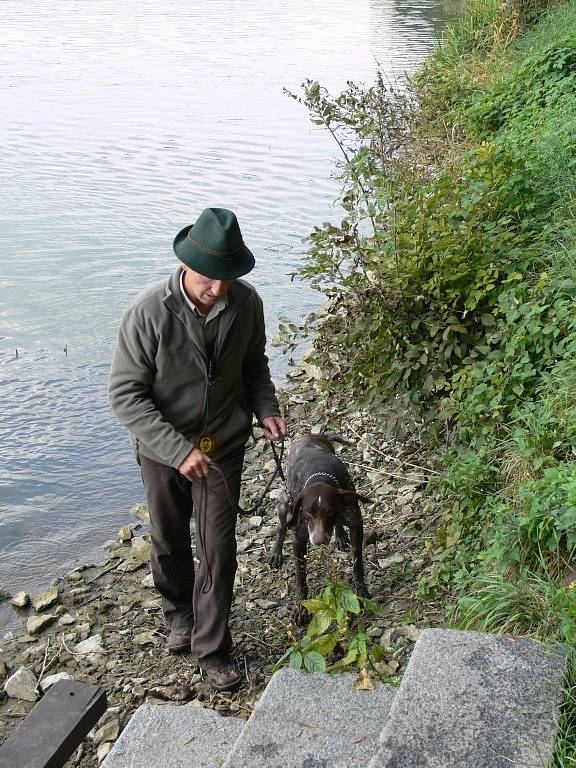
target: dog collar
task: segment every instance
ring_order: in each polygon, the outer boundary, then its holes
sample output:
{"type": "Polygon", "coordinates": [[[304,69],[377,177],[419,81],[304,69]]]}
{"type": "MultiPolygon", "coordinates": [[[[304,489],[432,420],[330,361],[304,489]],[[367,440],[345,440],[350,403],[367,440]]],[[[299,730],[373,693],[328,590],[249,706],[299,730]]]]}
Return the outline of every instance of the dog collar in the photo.
{"type": "Polygon", "coordinates": [[[305,482],[303,486],[304,490],[312,478],[323,476],[321,477],[327,477],[331,479],[338,485],[338,481],[336,477],[333,475],[329,473],[325,472],[318,472],[309,476],[305,482]]]}

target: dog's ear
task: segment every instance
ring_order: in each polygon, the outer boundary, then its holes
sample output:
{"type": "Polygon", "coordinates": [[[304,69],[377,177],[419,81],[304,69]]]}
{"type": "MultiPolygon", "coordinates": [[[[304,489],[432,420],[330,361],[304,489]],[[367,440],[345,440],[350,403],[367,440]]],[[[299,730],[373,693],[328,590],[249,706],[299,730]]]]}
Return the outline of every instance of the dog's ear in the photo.
{"type": "Polygon", "coordinates": [[[286,524],[288,528],[294,527],[297,521],[300,514],[302,508],[303,502],[304,493],[302,491],[291,504],[291,512],[286,524]]]}
{"type": "Polygon", "coordinates": [[[358,501],[362,501],[364,503],[370,503],[373,501],[371,498],[355,493],[357,492],[351,491],[346,489],[338,488],[338,493],[343,497],[344,503],[348,506],[354,506],[358,501]]]}

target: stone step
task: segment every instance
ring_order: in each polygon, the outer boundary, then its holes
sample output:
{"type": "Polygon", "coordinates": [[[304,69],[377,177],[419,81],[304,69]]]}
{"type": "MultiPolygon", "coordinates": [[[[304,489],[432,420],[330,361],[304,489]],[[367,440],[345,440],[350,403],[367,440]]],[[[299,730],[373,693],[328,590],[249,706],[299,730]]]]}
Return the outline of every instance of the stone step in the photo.
{"type": "Polygon", "coordinates": [[[365,768],[377,749],[378,739],[397,689],[377,682],[374,691],[358,691],[353,688],[355,674],[332,675],[306,672],[284,668],[274,675],[256,706],[245,728],[222,768],[365,768]]]}
{"type": "Polygon", "coordinates": [[[370,763],[370,768],[540,768],[549,767],[556,731],[555,720],[562,697],[562,683],[567,656],[563,649],[554,650],[528,638],[517,638],[466,631],[429,629],[422,632],[416,644],[381,736],[378,754],[370,763]]]}
{"type": "Polygon", "coordinates": [[[137,709],[100,768],[216,768],[221,765],[247,721],[237,718],[223,717],[214,711],[194,703],[178,706],[145,703],[137,709]]]}

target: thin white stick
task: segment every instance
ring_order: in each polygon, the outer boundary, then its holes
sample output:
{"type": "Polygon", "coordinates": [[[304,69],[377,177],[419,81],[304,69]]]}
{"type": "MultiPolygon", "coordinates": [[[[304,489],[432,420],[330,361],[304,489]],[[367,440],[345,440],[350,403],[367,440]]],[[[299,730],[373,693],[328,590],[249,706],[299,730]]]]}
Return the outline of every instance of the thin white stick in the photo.
{"type": "MultiPolygon", "coordinates": [[[[387,459],[404,465],[412,467],[419,470],[433,474],[441,474],[440,472],[405,461],[399,458],[386,453],[371,443],[369,447],[379,453],[387,459]]],[[[348,425],[348,429],[354,433],[360,440],[364,440],[363,439],[362,435],[355,430],[352,426],[348,425]]]]}
{"type": "Polygon", "coordinates": [[[413,483],[415,482],[413,478],[409,478],[398,474],[389,472],[385,470],[379,469],[365,465],[354,462],[347,462],[351,465],[374,472],[392,477],[398,478],[413,483]]]}
{"type": "Polygon", "coordinates": [[[40,684],[42,680],[46,666],[48,654],[50,646],[50,638],[48,638],[41,670],[35,689],[36,693],[40,693],[40,684]]]}

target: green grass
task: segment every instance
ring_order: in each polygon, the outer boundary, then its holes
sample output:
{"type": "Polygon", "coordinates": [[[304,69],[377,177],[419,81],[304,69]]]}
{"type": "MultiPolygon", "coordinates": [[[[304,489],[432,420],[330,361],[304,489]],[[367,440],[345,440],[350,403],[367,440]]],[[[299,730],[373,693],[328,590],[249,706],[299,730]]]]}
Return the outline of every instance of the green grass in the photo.
{"type": "Polygon", "coordinates": [[[558,733],[555,748],[553,768],[576,768],[576,653],[573,652],[568,661],[567,672],[564,687],[564,696],[558,726],[558,733]]]}

